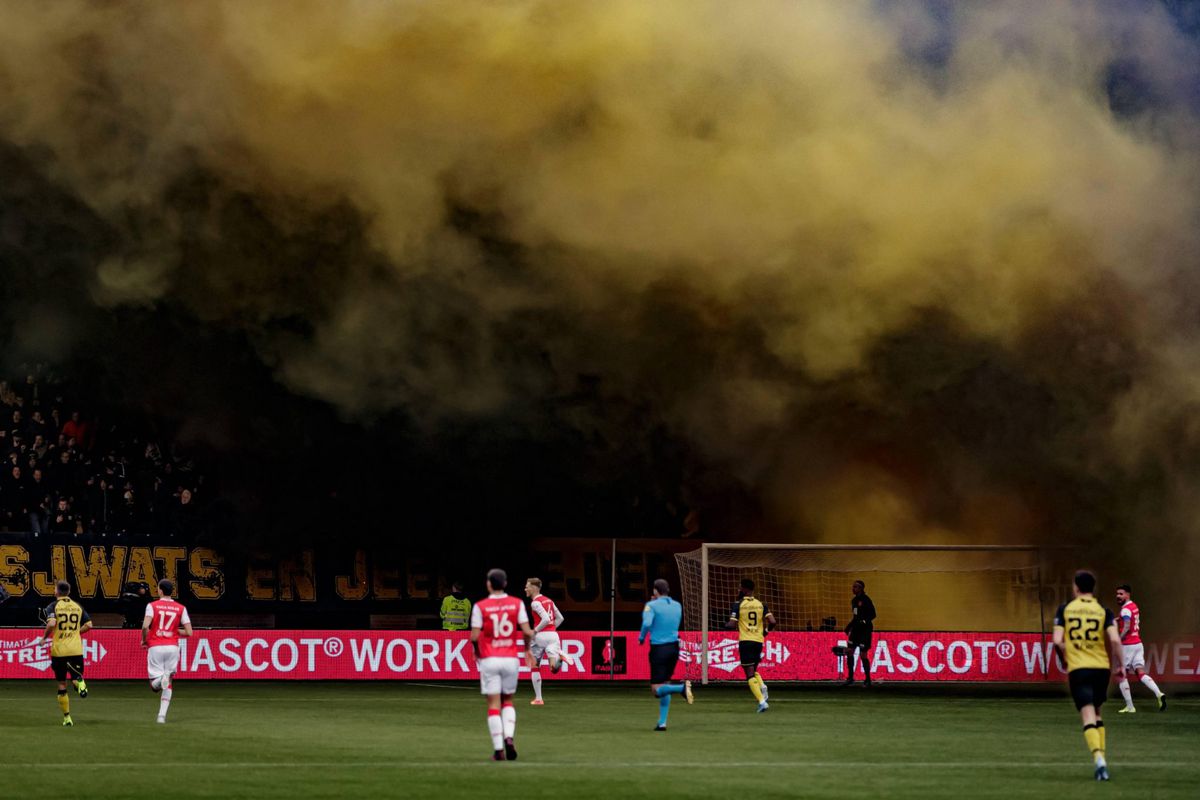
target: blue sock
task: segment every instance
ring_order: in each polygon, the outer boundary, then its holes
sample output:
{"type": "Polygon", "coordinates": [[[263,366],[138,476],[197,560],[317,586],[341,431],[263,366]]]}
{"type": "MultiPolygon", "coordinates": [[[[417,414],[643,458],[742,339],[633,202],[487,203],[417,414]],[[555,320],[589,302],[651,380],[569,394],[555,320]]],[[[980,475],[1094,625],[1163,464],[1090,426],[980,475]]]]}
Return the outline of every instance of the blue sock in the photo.
{"type": "Polygon", "coordinates": [[[656,689],[656,696],[661,698],[673,694],[682,694],[685,688],[683,684],[666,684],[656,689]]]}
{"type": "Polygon", "coordinates": [[[666,726],[668,715],[671,698],[671,693],[660,695],[660,715],[658,723],[659,726],[666,726]]]}

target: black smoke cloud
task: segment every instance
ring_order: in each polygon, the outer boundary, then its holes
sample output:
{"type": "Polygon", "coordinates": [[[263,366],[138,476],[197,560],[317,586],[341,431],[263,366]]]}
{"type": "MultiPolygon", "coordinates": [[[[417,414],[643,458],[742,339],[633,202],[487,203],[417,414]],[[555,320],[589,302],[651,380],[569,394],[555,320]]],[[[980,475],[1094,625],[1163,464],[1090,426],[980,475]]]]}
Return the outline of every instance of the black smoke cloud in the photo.
{"type": "Polygon", "coordinates": [[[1120,564],[1135,580],[1179,578],[1196,559],[1200,351],[1197,347],[1197,49],[1188,5],[671,3],[207,4],[9,4],[0,57],[4,325],[10,358],[51,357],[87,371],[107,399],[171,417],[190,438],[222,453],[247,506],[279,526],[494,527],[510,533],[678,533],[694,509],[708,537],[812,540],[1088,543],[1101,563],[1120,564]],[[313,516],[294,498],[333,497],[313,516]]]}

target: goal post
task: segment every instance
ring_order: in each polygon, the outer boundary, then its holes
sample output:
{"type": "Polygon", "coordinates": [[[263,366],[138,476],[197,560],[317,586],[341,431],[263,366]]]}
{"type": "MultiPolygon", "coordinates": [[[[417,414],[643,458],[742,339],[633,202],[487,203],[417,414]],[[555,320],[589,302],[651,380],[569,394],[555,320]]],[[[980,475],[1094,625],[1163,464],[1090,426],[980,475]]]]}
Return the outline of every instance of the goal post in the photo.
{"type": "Polygon", "coordinates": [[[755,594],[775,616],[780,631],[841,632],[849,619],[852,581],[862,579],[877,608],[876,630],[915,632],[1009,632],[1040,633],[1044,644],[1047,628],[1042,587],[1042,550],[1037,546],[1013,545],[752,544],[708,543],[695,550],[676,554],[684,614],[681,628],[686,675],[702,682],[741,677],[726,667],[725,674],[711,674],[714,635],[726,643],[737,634],[724,631],[743,578],[755,580],[755,594]]]}

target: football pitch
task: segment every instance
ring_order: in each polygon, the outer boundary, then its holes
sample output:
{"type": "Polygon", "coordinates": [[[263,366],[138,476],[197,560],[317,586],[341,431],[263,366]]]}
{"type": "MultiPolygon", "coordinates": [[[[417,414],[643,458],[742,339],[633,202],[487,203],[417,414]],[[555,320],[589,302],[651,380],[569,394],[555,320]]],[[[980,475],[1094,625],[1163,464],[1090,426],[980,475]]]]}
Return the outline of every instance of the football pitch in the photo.
{"type": "Polygon", "coordinates": [[[1119,702],[1105,706],[1112,782],[1095,784],[1074,708],[1065,696],[882,686],[872,690],[775,686],[769,712],[759,715],[745,686],[698,687],[696,705],[673,702],[668,733],[652,732],[658,707],[645,687],[547,685],[545,707],[529,707],[529,686],[523,683],[517,699],[519,761],[491,763],[483,701],[475,686],[457,685],[178,682],[167,726],[156,725],[157,699],[143,683],[93,681],[89,698],[70,697],[75,728],[62,728],[52,681],[0,683],[4,738],[0,759],[5,797],[145,798],[538,797],[600,798],[797,797],[1197,798],[1200,794],[1200,696],[1176,696],[1163,714],[1143,695],[1137,715],[1118,715],[1119,702]]]}

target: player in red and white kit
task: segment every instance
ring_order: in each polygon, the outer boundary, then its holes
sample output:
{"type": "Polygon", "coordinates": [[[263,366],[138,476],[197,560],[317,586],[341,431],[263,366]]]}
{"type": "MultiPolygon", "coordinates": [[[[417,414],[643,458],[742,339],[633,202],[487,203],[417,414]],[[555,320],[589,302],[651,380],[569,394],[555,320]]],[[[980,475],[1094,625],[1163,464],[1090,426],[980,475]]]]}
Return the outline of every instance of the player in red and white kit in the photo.
{"type": "Polygon", "coordinates": [[[487,720],[494,750],[493,761],[516,760],[517,754],[514,743],[516,716],[512,700],[517,688],[519,663],[516,635],[519,629],[527,650],[534,635],[522,601],[505,593],[508,578],[503,570],[493,569],[487,575],[488,597],[476,603],[472,610],[470,636],[480,675],[482,693],[487,696],[488,715],[487,720]]]}
{"type": "Polygon", "coordinates": [[[179,638],[192,636],[192,628],[186,608],[172,598],[175,588],[172,581],[165,579],[159,582],[160,599],[149,603],[146,607],[142,629],[142,646],[147,649],[147,664],[151,690],[161,692],[160,707],[156,722],[164,724],[173,691],[173,678],[178,669],[180,655],[179,638]]]}
{"type": "Polygon", "coordinates": [[[1118,685],[1125,701],[1125,707],[1117,713],[1135,713],[1135,709],[1127,676],[1131,671],[1136,673],[1140,681],[1154,693],[1159,711],[1166,709],[1166,698],[1155,682],[1145,671],[1144,647],[1140,635],[1140,612],[1137,605],[1131,600],[1131,585],[1123,584],[1117,587],[1116,596],[1120,605],[1119,618],[1119,628],[1124,659],[1125,676],[1121,677],[1118,685]]]}
{"type": "Polygon", "coordinates": [[[567,658],[563,651],[557,628],[561,626],[565,618],[552,600],[541,593],[542,581],[538,578],[528,578],[525,587],[525,593],[530,599],[530,607],[536,620],[534,624],[534,639],[526,654],[530,673],[531,682],[536,697],[531,701],[531,705],[543,705],[542,688],[541,663],[543,656],[548,657],[552,673],[557,673],[567,658]]]}

